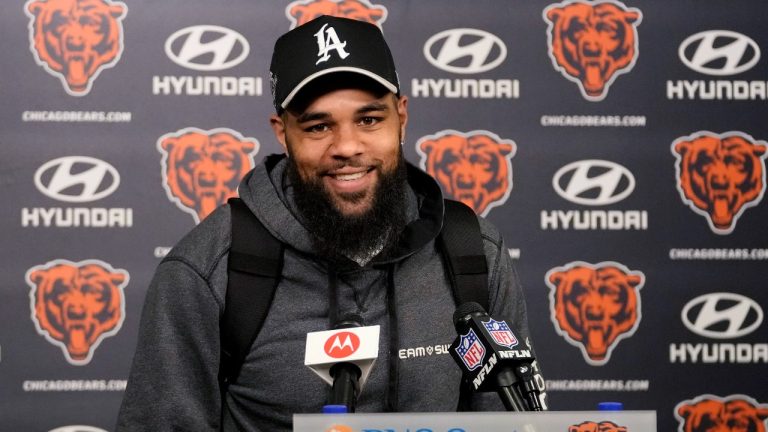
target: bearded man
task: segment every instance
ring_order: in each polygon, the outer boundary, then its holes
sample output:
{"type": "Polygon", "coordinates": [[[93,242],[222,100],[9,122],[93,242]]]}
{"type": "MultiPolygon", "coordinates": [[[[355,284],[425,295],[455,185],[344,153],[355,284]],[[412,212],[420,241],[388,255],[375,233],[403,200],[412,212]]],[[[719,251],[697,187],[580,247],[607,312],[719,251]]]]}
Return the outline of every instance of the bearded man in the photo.
{"type": "MultiPolygon", "coordinates": [[[[459,405],[460,370],[445,348],[456,336],[451,317],[457,305],[435,240],[443,227],[444,202],[437,182],[404,160],[402,146],[408,121],[408,98],[402,95],[389,48],[377,26],[353,20],[324,16],[294,29],[277,40],[270,69],[276,113],[269,119],[277,140],[285,149],[286,155],[272,155],[245,176],[239,188],[240,199],[267,231],[283,245],[282,265],[270,309],[235,378],[223,388],[219,379],[222,318],[227,308],[228,255],[232,246],[231,205],[222,206],[198,225],[162,260],[148,292],[141,321],[138,345],[118,422],[118,430],[166,430],[291,431],[293,413],[319,413],[327,401],[328,385],[304,365],[305,334],[330,329],[343,317],[356,316],[367,326],[380,326],[379,355],[356,402],[357,412],[411,411],[455,411],[459,405]],[[409,356],[407,352],[427,347],[431,355],[409,356]]],[[[498,230],[481,218],[482,245],[487,263],[489,313],[508,322],[524,342],[529,337],[522,290],[498,230]]],[[[471,398],[469,409],[503,409],[497,396],[490,394],[471,398]]]]}

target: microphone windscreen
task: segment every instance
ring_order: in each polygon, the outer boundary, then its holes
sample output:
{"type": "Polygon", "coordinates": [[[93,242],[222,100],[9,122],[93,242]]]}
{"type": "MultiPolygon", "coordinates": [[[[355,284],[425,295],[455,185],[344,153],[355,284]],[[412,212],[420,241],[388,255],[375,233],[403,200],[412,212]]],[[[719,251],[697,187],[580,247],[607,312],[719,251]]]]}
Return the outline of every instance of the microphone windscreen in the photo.
{"type": "Polygon", "coordinates": [[[460,305],[456,310],[453,315],[453,322],[458,331],[461,324],[461,320],[469,315],[476,314],[487,314],[483,307],[479,304],[475,302],[467,302],[460,305]]]}
{"type": "Polygon", "coordinates": [[[346,315],[340,319],[334,324],[333,329],[341,329],[359,327],[364,327],[363,321],[364,322],[363,318],[357,314],[350,314],[346,315]]]}

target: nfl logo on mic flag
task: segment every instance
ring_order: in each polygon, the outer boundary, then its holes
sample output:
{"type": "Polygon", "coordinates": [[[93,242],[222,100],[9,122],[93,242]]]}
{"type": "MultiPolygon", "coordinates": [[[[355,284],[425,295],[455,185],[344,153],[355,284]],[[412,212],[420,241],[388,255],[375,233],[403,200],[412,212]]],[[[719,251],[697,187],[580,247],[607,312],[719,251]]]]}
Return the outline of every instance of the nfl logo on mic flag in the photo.
{"type": "Polygon", "coordinates": [[[497,321],[492,318],[489,322],[481,322],[497,344],[511,349],[519,343],[517,339],[505,321],[497,321]]]}
{"type": "Polygon", "coordinates": [[[484,357],[486,351],[485,348],[479,340],[473,329],[470,329],[466,335],[461,335],[459,343],[455,350],[466,366],[468,370],[472,371],[480,366],[484,357]]]}

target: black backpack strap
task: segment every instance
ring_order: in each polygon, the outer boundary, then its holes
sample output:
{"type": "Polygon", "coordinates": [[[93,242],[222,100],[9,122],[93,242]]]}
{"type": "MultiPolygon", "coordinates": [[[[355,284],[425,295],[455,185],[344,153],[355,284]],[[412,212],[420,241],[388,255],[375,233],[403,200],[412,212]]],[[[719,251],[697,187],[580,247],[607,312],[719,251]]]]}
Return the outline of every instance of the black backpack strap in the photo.
{"type": "Polygon", "coordinates": [[[231,208],[232,232],[231,247],[228,260],[228,281],[224,312],[220,323],[221,345],[221,360],[219,372],[219,382],[223,397],[229,384],[235,381],[238,376],[243,363],[267,315],[281,274],[282,264],[283,244],[268,232],[264,226],[240,198],[232,198],[228,201],[231,208]]]}
{"type": "MultiPolygon", "coordinates": [[[[472,301],[479,303],[487,311],[489,306],[488,297],[488,269],[479,222],[475,213],[471,208],[461,202],[444,199],[445,210],[442,229],[438,240],[457,305],[472,301]]],[[[471,398],[473,393],[471,382],[464,376],[460,385],[457,411],[471,411],[471,398]]]]}
{"type": "Polygon", "coordinates": [[[445,199],[445,214],[443,220],[443,225],[439,238],[439,242],[455,297],[457,305],[472,301],[479,303],[487,311],[489,306],[488,297],[488,268],[478,219],[474,211],[469,207],[461,202],[445,199]]]}

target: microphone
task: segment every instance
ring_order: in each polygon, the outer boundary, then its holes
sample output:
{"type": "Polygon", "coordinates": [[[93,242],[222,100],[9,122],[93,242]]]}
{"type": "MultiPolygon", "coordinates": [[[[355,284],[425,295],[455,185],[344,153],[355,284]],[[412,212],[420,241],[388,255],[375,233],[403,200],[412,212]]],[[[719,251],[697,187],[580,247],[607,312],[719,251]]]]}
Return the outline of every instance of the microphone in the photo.
{"type": "MultiPolygon", "coordinates": [[[[346,407],[348,412],[353,413],[355,410],[356,403],[360,388],[359,384],[359,380],[362,374],[361,368],[352,363],[346,362],[340,362],[331,366],[329,372],[333,379],[331,391],[327,405],[336,406],[340,405],[346,407]]],[[[362,318],[357,315],[351,315],[338,322],[333,329],[342,329],[362,327],[362,318]]]]}
{"type": "Polygon", "coordinates": [[[336,324],[333,330],[308,333],[306,343],[305,364],[325,381],[332,386],[328,405],[341,405],[346,406],[348,412],[354,412],[357,398],[362,390],[365,383],[378,356],[378,350],[380,326],[361,327],[361,319],[357,316],[351,316],[336,324]]]}
{"type": "Polygon", "coordinates": [[[530,349],[525,349],[520,346],[520,341],[505,321],[498,321],[490,317],[480,305],[472,301],[459,306],[452,317],[458,334],[449,351],[474,390],[480,392],[497,391],[507,411],[541,411],[545,409],[541,401],[539,387],[536,382],[537,375],[533,365],[535,360],[530,349]]]}

